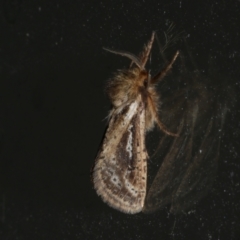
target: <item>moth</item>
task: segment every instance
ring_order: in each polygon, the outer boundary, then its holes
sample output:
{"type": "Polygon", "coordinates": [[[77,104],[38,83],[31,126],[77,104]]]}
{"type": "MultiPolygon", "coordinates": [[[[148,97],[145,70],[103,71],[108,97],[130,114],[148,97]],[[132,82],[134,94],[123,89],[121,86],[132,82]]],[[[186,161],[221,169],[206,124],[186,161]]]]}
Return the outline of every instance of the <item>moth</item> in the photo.
{"type": "Polygon", "coordinates": [[[109,116],[109,123],[100,149],[95,161],[92,175],[94,187],[98,195],[100,195],[103,201],[112,207],[122,212],[132,214],[138,213],[143,210],[146,195],[147,177],[147,165],[148,155],[145,144],[145,136],[147,132],[153,129],[156,124],[166,135],[177,136],[177,134],[169,132],[159,117],[159,105],[160,97],[156,90],[157,83],[163,79],[172,67],[179,54],[178,50],[169,63],[160,71],[152,77],[149,72],[145,67],[150,55],[155,36],[155,32],[153,32],[149,41],[139,56],[123,51],[117,51],[104,49],[110,52],[116,54],[129,58],[132,62],[129,69],[125,70],[120,70],[111,81],[107,84],[107,90],[112,106],[109,116]]]}

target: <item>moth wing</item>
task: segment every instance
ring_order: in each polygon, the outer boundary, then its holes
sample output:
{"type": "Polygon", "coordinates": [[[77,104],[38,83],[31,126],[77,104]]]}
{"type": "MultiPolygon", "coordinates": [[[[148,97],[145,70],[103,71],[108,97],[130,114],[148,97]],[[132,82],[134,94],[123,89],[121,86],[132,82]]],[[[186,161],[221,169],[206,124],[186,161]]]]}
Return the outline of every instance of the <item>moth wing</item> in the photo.
{"type": "MultiPolygon", "coordinates": [[[[184,123],[182,121],[179,133],[181,135],[174,139],[170,148],[164,159],[160,168],[151,185],[147,195],[143,212],[150,213],[162,208],[166,205],[172,202],[172,197],[181,182],[181,181],[188,166],[188,164],[183,164],[184,160],[187,159],[189,160],[188,151],[191,146],[191,136],[187,135],[181,134],[184,128],[183,125],[184,123]]],[[[161,145],[165,147],[165,142],[168,144],[170,143],[166,140],[161,145]]],[[[188,161],[184,162],[187,163],[188,161]]]]}
{"type": "Polygon", "coordinates": [[[120,112],[116,108],[116,114],[113,113],[103,141],[102,147],[96,159],[93,171],[93,177],[94,187],[99,195],[102,197],[103,201],[107,203],[112,207],[123,212],[133,214],[141,211],[143,207],[146,193],[147,165],[147,160],[148,156],[145,147],[145,108],[140,98],[137,100],[124,107],[120,112]]]}
{"type": "MultiPolygon", "coordinates": [[[[153,212],[164,207],[164,206],[171,203],[171,213],[177,213],[187,210],[201,200],[207,193],[211,187],[215,178],[219,155],[219,150],[221,139],[221,132],[218,130],[223,128],[224,120],[227,110],[226,108],[220,109],[218,113],[209,110],[205,113],[199,110],[199,101],[198,103],[188,106],[186,114],[182,117],[179,132],[179,137],[174,139],[170,148],[164,159],[160,168],[149,190],[147,195],[143,212],[148,213],[153,212]],[[208,116],[210,112],[212,115],[208,116]]],[[[165,147],[163,142],[161,146],[163,148],[165,147]]]]}
{"type": "Polygon", "coordinates": [[[218,162],[220,154],[219,153],[220,149],[221,137],[222,132],[218,130],[223,128],[224,121],[226,114],[227,110],[224,106],[223,109],[219,108],[219,113],[212,117],[207,127],[206,128],[204,137],[194,158],[192,162],[187,169],[185,174],[177,190],[172,199],[171,212],[175,213],[189,209],[193,205],[199,202],[208,192],[211,188],[215,179],[217,170],[218,162]]]}

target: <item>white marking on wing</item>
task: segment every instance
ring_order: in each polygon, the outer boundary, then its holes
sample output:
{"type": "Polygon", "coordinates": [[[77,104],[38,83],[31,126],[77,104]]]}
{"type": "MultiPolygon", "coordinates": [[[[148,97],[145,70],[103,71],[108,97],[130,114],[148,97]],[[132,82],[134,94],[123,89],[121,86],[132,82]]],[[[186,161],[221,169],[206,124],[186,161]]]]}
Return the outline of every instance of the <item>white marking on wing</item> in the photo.
{"type": "Polygon", "coordinates": [[[129,155],[129,159],[133,158],[132,157],[132,153],[133,149],[132,147],[133,141],[132,130],[133,126],[131,123],[128,128],[129,135],[127,136],[129,136],[127,141],[126,150],[127,151],[129,155]]]}

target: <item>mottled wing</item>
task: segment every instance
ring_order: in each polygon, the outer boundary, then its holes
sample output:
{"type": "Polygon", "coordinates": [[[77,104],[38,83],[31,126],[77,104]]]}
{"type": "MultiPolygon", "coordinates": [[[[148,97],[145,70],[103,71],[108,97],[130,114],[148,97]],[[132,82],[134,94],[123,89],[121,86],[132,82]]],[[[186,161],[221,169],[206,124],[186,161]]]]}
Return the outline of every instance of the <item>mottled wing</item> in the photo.
{"type": "Polygon", "coordinates": [[[145,108],[141,100],[141,96],[137,100],[124,107],[122,111],[116,110],[116,114],[113,113],[103,141],[102,147],[96,159],[95,166],[93,172],[93,178],[94,186],[98,194],[102,197],[103,201],[107,203],[112,207],[123,212],[133,214],[141,211],[143,207],[146,193],[147,165],[147,160],[148,156],[145,147],[145,108]]]}

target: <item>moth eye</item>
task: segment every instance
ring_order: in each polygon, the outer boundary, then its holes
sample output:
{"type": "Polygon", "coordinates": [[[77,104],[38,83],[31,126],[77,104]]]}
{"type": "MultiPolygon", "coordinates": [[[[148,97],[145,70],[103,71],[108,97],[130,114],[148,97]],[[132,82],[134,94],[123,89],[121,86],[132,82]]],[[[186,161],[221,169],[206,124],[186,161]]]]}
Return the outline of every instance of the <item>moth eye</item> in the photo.
{"type": "Polygon", "coordinates": [[[145,79],[144,80],[143,84],[146,89],[148,86],[148,79],[147,78],[145,79]]]}

